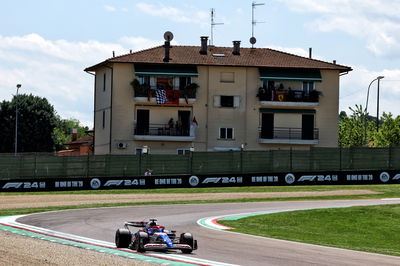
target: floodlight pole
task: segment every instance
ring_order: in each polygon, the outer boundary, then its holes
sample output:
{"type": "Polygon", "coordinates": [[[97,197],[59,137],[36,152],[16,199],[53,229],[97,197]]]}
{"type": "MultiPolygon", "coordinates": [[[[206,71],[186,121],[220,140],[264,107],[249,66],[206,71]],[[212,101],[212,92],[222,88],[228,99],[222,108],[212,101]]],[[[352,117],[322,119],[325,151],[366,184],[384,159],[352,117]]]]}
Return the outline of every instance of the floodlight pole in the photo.
{"type": "Polygon", "coordinates": [[[17,87],[16,98],[15,97],[16,101],[16,109],[15,126],[15,155],[17,155],[18,149],[18,91],[21,86],[21,84],[17,84],[16,87],[17,87]]]}

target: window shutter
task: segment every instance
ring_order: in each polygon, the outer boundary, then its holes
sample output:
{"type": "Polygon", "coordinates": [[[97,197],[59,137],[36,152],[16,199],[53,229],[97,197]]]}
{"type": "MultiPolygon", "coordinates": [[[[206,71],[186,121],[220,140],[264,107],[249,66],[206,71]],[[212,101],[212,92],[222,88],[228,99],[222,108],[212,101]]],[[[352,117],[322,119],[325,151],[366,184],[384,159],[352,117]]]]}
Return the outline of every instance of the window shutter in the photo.
{"type": "Polygon", "coordinates": [[[221,106],[220,103],[220,96],[218,95],[214,95],[214,107],[220,107],[221,106]]]}
{"type": "Polygon", "coordinates": [[[234,106],[232,107],[236,108],[239,108],[240,106],[240,96],[234,96],[234,106]]]}

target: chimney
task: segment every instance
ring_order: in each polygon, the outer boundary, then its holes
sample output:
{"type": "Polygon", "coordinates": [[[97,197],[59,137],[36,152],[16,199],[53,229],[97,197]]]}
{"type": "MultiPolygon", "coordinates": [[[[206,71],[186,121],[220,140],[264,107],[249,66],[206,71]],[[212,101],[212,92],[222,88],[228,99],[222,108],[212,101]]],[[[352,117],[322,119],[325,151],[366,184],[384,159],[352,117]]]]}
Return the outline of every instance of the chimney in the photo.
{"type": "Polygon", "coordinates": [[[112,56],[115,57],[115,51],[112,51],[112,56]]]}
{"type": "Polygon", "coordinates": [[[163,47],[164,47],[165,51],[165,56],[163,60],[163,62],[169,62],[170,58],[169,56],[170,54],[170,47],[171,49],[170,43],[169,41],[165,41],[165,43],[163,47]]]}
{"type": "Polygon", "coordinates": [[[336,60],[333,60],[333,64],[337,65],[336,64],[336,60]]]}
{"type": "Polygon", "coordinates": [[[312,59],[312,49],[310,46],[309,51],[309,58],[312,59]]]}
{"type": "Polygon", "coordinates": [[[240,42],[242,41],[233,41],[233,49],[232,54],[235,55],[240,55],[240,42]]]}
{"type": "Polygon", "coordinates": [[[207,48],[208,36],[201,36],[201,48],[199,52],[201,53],[199,54],[206,55],[207,55],[207,48]]]}
{"type": "Polygon", "coordinates": [[[76,141],[77,139],[77,128],[72,128],[71,131],[71,141],[76,141]]]}

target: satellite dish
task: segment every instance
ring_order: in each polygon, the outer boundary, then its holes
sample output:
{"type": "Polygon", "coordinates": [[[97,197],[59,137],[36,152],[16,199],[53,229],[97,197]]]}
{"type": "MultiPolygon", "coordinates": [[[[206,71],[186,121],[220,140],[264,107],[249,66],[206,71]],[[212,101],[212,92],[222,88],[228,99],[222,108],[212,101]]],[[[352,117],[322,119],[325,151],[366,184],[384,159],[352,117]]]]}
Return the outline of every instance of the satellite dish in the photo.
{"type": "Polygon", "coordinates": [[[171,41],[173,39],[173,35],[172,32],[168,31],[167,30],[164,34],[164,37],[165,41],[171,41]]]}
{"type": "Polygon", "coordinates": [[[250,42],[253,46],[256,42],[256,38],[255,37],[251,37],[250,40],[250,42]]]}

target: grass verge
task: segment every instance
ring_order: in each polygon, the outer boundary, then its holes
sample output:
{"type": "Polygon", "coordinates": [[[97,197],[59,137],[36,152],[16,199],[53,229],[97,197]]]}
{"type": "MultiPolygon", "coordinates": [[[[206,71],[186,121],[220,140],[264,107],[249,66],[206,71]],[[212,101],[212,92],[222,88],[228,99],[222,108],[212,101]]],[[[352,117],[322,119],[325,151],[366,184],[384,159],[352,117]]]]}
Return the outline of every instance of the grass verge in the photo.
{"type": "Polygon", "coordinates": [[[221,224],[235,228],[233,231],[249,234],[300,242],[342,248],[376,253],[400,256],[400,233],[400,205],[381,205],[377,206],[354,207],[297,211],[256,216],[230,221],[220,221],[221,224]]]}

